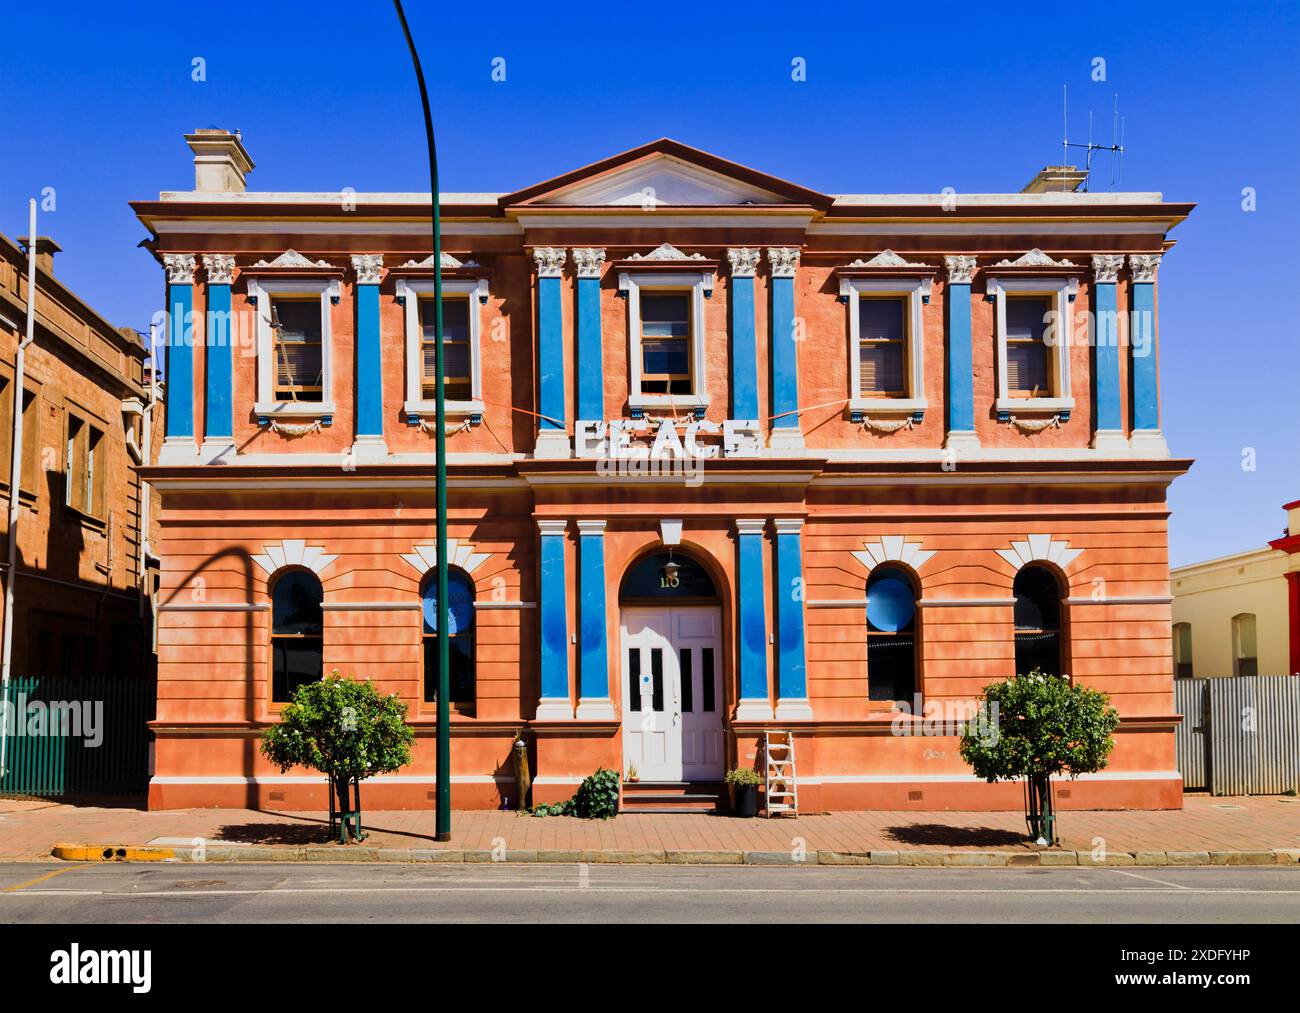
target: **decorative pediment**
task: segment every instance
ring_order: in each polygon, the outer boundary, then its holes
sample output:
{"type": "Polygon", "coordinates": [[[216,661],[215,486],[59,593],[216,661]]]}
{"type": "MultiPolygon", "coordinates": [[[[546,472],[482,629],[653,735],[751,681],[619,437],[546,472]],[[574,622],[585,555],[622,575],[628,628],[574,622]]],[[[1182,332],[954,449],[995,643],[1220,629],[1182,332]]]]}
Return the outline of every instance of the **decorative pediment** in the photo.
{"type": "MultiPolygon", "coordinates": [[[[468,574],[473,572],[490,558],[491,553],[477,553],[475,545],[452,538],[448,538],[448,564],[459,568],[468,574]]],[[[413,545],[413,552],[405,554],[401,557],[423,576],[437,566],[437,544],[413,545]]]]}
{"type": "Polygon", "coordinates": [[[864,543],[864,550],[851,552],[869,571],[888,561],[902,562],[916,572],[935,554],[935,550],[922,550],[920,542],[907,542],[904,536],[882,536],[879,541],[872,543],[864,543]]]}
{"type": "Polygon", "coordinates": [[[996,263],[994,267],[1025,268],[1046,268],[1077,267],[1070,261],[1065,259],[1055,260],[1038,248],[1034,248],[1016,259],[1005,259],[996,263]]]}
{"type": "Polygon", "coordinates": [[[928,265],[908,261],[891,250],[886,249],[869,260],[857,259],[846,266],[850,268],[924,268],[928,269],[928,265]]]}
{"type": "Polygon", "coordinates": [[[1054,563],[1063,570],[1082,554],[1083,549],[1070,549],[1068,541],[1054,540],[1049,534],[1030,534],[1025,541],[1012,542],[1010,549],[997,550],[999,555],[1017,570],[1036,561],[1044,561],[1054,563]]]}
{"type": "Polygon", "coordinates": [[[337,558],[337,554],[326,554],[323,546],[308,546],[304,539],[286,539],[280,542],[263,544],[263,554],[255,554],[250,557],[268,576],[287,566],[301,566],[311,570],[319,576],[337,558]]]}
{"type": "Polygon", "coordinates": [[[701,253],[687,254],[666,242],[647,254],[634,253],[627,258],[629,261],[674,262],[697,260],[702,261],[706,259],[701,253]]]}
{"type": "MultiPolygon", "coordinates": [[[[440,253],[440,265],[442,270],[453,270],[465,268],[476,268],[480,266],[477,262],[472,259],[462,261],[445,251],[440,253]]],[[[407,261],[400,266],[404,269],[421,269],[432,270],[434,266],[433,255],[431,254],[421,260],[417,261],[413,259],[407,261]]]]}
{"type": "Polygon", "coordinates": [[[278,269],[334,269],[335,266],[324,260],[314,261],[292,249],[290,248],[270,262],[264,259],[257,262],[252,266],[255,268],[278,269]]]}

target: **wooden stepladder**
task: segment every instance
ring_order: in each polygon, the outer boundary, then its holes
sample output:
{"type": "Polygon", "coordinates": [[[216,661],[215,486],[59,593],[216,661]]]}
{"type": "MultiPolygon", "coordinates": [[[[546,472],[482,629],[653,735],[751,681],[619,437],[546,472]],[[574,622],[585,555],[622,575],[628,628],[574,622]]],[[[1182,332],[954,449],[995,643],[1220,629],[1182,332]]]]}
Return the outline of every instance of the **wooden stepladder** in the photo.
{"type": "Polygon", "coordinates": [[[765,800],[765,812],[768,817],[778,814],[798,814],[798,803],[794,735],[788,731],[769,730],[764,732],[765,800]]]}

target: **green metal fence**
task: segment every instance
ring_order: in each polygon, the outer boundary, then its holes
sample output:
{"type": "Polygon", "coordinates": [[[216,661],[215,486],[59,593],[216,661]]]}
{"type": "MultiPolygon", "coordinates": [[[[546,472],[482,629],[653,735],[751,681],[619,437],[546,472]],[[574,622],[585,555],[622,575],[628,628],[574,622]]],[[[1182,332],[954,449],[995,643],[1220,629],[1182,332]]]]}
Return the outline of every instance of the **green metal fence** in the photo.
{"type": "Polygon", "coordinates": [[[147,789],[151,733],[147,726],[155,711],[155,689],[151,680],[84,678],[29,677],[12,678],[4,702],[8,710],[4,776],[0,778],[0,796],[28,796],[43,797],[99,793],[128,794],[147,789]]]}

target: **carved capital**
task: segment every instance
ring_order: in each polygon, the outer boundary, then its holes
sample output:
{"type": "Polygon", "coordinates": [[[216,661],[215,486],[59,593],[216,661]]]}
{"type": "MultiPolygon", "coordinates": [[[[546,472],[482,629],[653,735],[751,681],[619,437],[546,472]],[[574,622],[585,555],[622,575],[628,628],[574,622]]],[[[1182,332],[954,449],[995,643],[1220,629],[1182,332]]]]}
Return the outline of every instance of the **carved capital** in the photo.
{"type": "Polygon", "coordinates": [[[192,254],[174,254],[170,253],[163,256],[164,265],[167,275],[167,281],[169,285],[192,285],[194,281],[194,275],[196,267],[196,257],[192,254]]]}
{"type": "Polygon", "coordinates": [[[948,275],[949,284],[970,284],[977,269],[977,257],[967,255],[950,255],[945,257],[945,264],[948,275]]]}
{"type": "Polygon", "coordinates": [[[733,277],[751,277],[755,275],[760,257],[760,250],[756,248],[743,247],[739,248],[728,248],[727,257],[730,264],[731,273],[733,277]]]}
{"type": "Polygon", "coordinates": [[[1153,283],[1162,255],[1158,254],[1129,255],[1129,264],[1132,275],[1132,280],[1137,283],[1153,283]]]}
{"type": "Polygon", "coordinates": [[[794,277],[800,256],[800,249],[796,247],[776,247],[767,249],[768,258],[771,268],[771,275],[775,278],[794,277]]]}
{"type": "Polygon", "coordinates": [[[357,284],[379,284],[383,261],[382,255],[378,254],[351,255],[351,261],[356,277],[357,284]]]}
{"type": "Polygon", "coordinates": [[[564,248],[546,247],[537,247],[533,251],[538,276],[542,278],[557,278],[561,276],[567,253],[564,248]]]}
{"type": "Polygon", "coordinates": [[[1091,257],[1095,283],[1103,284],[1112,284],[1116,282],[1124,261],[1124,256],[1117,254],[1096,254],[1091,257]]]}
{"type": "Polygon", "coordinates": [[[231,285],[233,278],[233,272],[235,261],[233,255],[219,254],[205,254],[202,259],[207,276],[208,285],[231,285]]]}
{"type": "Polygon", "coordinates": [[[575,248],[572,252],[577,271],[577,277],[582,278],[599,278],[602,265],[606,258],[606,250],[598,248],[575,248]]]}

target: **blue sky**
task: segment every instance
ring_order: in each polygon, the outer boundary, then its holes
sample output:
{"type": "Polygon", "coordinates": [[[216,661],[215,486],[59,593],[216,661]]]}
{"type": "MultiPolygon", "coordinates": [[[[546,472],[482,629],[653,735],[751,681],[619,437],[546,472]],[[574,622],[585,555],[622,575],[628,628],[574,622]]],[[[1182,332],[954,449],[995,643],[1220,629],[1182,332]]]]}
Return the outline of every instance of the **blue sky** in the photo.
{"type": "MultiPolygon", "coordinates": [[[[1073,137],[1085,135],[1089,108],[1106,140],[1113,93],[1127,119],[1123,189],[1152,190],[1200,204],[1161,270],[1163,423],[1173,451],[1198,462],[1171,490],[1171,558],[1176,565],[1258,546],[1282,530],[1281,504],[1300,497],[1300,369],[1293,265],[1300,214],[1300,3],[1016,5],[843,5],[747,2],[730,15],[722,5],[660,5],[653,20],[611,5],[509,4],[450,5],[408,0],[408,10],[435,100],[444,190],[511,190],[664,134],[825,192],[1008,191],[1060,156],[1062,84],[1070,87],[1073,137]],[[1257,210],[1242,211],[1242,188],[1255,187],[1257,210]],[[791,81],[793,58],[806,60],[807,81],[791,81]],[[1095,56],[1106,59],[1106,82],[1090,79],[1095,56]],[[506,81],[491,80],[496,57],[505,58],[506,81]],[[1249,448],[1256,468],[1242,469],[1249,448]]],[[[428,186],[417,96],[396,18],[384,0],[265,4],[249,8],[152,2],[23,4],[8,12],[0,132],[10,143],[0,165],[0,230],[12,237],[26,232],[26,199],[54,186],[58,206],[40,225],[64,247],[56,268],[64,281],[114,322],[143,328],[162,297],[162,274],[137,244],[145,235],[125,202],[192,186],[192,166],[181,135],[201,125],[240,128],[257,167],[249,183],[258,190],[421,190],[428,186]],[[192,80],[193,59],[206,61],[206,81],[192,80]]],[[[1103,159],[1094,189],[1108,185],[1110,165],[1103,159]]]]}

